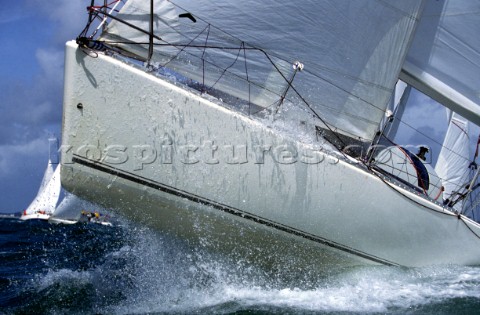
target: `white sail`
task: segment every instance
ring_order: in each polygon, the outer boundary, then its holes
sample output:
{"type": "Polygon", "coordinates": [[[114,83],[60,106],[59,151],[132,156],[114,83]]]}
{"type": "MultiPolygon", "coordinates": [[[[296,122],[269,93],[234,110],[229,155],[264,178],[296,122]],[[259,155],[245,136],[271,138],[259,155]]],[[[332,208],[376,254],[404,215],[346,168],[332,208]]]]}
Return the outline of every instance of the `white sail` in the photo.
{"type": "Polygon", "coordinates": [[[55,171],[46,185],[41,191],[35,198],[26,210],[24,214],[29,215],[41,212],[47,214],[53,214],[55,210],[60,194],[61,189],[60,172],[60,165],[58,165],[55,171]]]}
{"type": "MultiPolygon", "coordinates": [[[[469,184],[470,179],[469,160],[470,153],[469,144],[469,124],[466,119],[455,113],[452,113],[446,135],[435,168],[436,172],[442,180],[442,184],[444,188],[444,200],[456,200],[460,194],[467,192],[465,187],[469,184]]],[[[456,210],[462,210],[462,202],[460,201],[453,206],[456,210]]]]}
{"type": "Polygon", "coordinates": [[[74,195],[69,193],[65,193],[65,196],[61,202],[56,209],[52,216],[54,218],[65,220],[69,220],[78,221],[81,215],[81,211],[85,208],[85,202],[80,199],[74,195]]]}
{"type": "Polygon", "coordinates": [[[404,82],[399,80],[396,85],[389,104],[388,109],[393,115],[393,121],[388,124],[386,131],[385,129],[385,134],[390,140],[394,140],[400,126],[400,122],[404,112],[410,95],[411,87],[404,82]]]}
{"type": "Polygon", "coordinates": [[[54,172],[54,169],[51,160],[49,159],[46,170],[45,170],[43,178],[41,184],[37,193],[37,196],[40,195],[45,188],[48,184],[54,172]]]}
{"type": "MultiPolygon", "coordinates": [[[[280,98],[287,85],[286,80],[292,71],[291,64],[297,60],[305,64],[305,70],[296,76],[293,84],[296,89],[325,121],[339,131],[357,138],[367,140],[372,139],[383,116],[402,64],[422,7],[422,1],[413,0],[393,1],[348,0],[298,1],[276,0],[256,1],[252,0],[244,1],[178,0],[172,1],[154,0],[155,15],[154,30],[163,40],[155,39],[154,55],[153,60],[200,82],[246,101],[250,101],[262,107],[267,107],[280,98]],[[253,47],[260,47],[265,50],[282,73],[283,78],[269,62],[261,50],[241,50],[243,40],[253,47]],[[193,12],[196,23],[188,18],[179,18],[179,14],[193,12]],[[227,47],[231,49],[211,49],[206,52],[203,46],[227,47]]],[[[118,21],[112,21],[100,38],[147,60],[149,36],[118,21]]],[[[141,0],[129,0],[116,16],[148,32],[149,28],[150,2],[141,0]]],[[[301,102],[292,95],[292,102],[301,102]]]]}
{"type": "Polygon", "coordinates": [[[480,183],[478,175],[479,170],[477,165],[476,160],[478,156],[478,151],[480,143],[480,136],[477,141],[476,147],[476,151],[471,165],[470,166],[470,172],[469,177],[471,190],[467,193],[466,197],[463,201],[462,213],[474,220],[478,222],[480,218],[480,191],[479,189],[480,183]]]}
{"type": "Polygon", "coordinates": [[[401,78],[419,90],[453,110],[475,124],[480,125],[480,91],[479,87],[480,77],[480,20],[480,2],[467,0],[428,0],[419,24],[412,44],[403,67],[401,78]]]}

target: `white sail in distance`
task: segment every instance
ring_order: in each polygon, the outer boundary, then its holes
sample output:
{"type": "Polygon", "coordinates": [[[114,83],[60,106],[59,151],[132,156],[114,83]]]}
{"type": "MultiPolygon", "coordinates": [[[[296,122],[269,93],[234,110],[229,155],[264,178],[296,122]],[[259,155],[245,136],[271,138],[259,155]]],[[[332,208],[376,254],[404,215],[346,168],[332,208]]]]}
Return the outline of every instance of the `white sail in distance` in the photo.
{"type": "Polygon", "coordinates": [[[41,184],[37,193],[37,195],[40,195],[41,193],[45,188],[48,184],[53,175],[54,171],[53,165],[50,159],[49,159],[46,170],[45,171],[42,180],[41,184]]]}
{"type": "Polygon", "coordinates": [[[63,199],[56,209],[54,214],[51,216],[54,218],[66,220],[73,220],[78,221],[81,215],[81,211],[86,209],[91,210],[89,209],[94,209],[92,205],[82,200],[76,196],[70,193],[66,193],[63,199]]]}
{"type": "Polygon", "coordinates": [[[61,189],[60,170],[60,165],[58,165],[55,170],[55,171],[48,182],[38,194],[29,206],[25,211],[26,215],[34,214],[41,211],[47,214],[53,214],[60,196],[61,189]]]}
{"type": "MultiPolygon", "coordinates": [[[[251,101],[260,106],[267,107],[280,98],[287,85],[285,78],[289,78],[292,72],[291,65],[298,60],[305,65],[304,71],[296,75],[293,86],[321,117],[328,124],[338,131],[362,140],[371,140],[379,126],[398,76],[422,8],[422,1],[413,0],[395,1],[346,0],[300,1],[273,0],[257,1],[223,1],[199,0],[194,2],[186,0],[154,0],[155,18],[154,31],[162,40],[155,39],[153,62],[157,62],[191,78],[192,71],[198,74],[192,78],[245,101],[251,101]],[[264,50],[238,50],[243,44],[264,50]],[[180,18],[179,14],[192,13],[196,23],[189,18],[180,18]],[[267,53],[282,75],[270,64],[263,51],[267,53]],[[203,46],[226,47],[230,49],[204,49],[203,46]],[[247,77],[251,85],[246,84],[247,77]]],[[[148,54],[148,35],[117,21],[112,21],[100,39],[146,59],[148,54]]],[[[150,1],[130,0],[124,6],[117,17],[148,31],[150,15],[150,1]]],[[[292,102],[301,102],[291,92],[292,102]]]]}

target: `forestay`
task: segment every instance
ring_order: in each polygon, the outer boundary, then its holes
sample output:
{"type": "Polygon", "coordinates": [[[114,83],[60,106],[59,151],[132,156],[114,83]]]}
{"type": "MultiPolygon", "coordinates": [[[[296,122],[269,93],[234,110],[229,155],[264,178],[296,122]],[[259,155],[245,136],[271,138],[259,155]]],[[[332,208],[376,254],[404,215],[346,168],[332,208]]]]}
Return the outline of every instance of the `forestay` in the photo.
{"type": "Polygon", "coordinates": [[[480,2],[473,0],[428,0],[424,10],[413,42],[406,59],[401,78],[423,92],[476,124],[480,126],[480,2]]]}
{"type": "MultiPolygon", "coordinates": [[[[285,90],[292,71],[291,65],[297,60],[305,64],[305,70],[295,76],[293,86],[321,117],[332,127],[348,135],[365,140],[371,140],[379,126],[400,71],[422,7],[422,0],[384,0],[380,1],[364,0],[305,0],[301,1],[279,0],[227,0],[223,1],[203,0],[192,1],[186,0],[154,0],[154,31],[162,40],[155,39],[154,55],[152,60],[196,81],[236,97],[241,101],[267,107],[275,103],[285,90]],[[196,24],[188,17],[178,16],[189,11],[196,18],[196,24]],[[275,65],[271,64],[263,51],[249,49],[253,47],[264,49],[275,65]],[[207,50],[199,46],[218,47],[207,50]]],[[[135,54],[147,60],[149,36],[118,21],[112,21],[100,39],[135,54]]],[[[117,16],[149,32],[150,1],[140,0],[129,0],[117,16]]],[[[300,101],[291,88],[287,100],[296,103],[300,101]]]]}

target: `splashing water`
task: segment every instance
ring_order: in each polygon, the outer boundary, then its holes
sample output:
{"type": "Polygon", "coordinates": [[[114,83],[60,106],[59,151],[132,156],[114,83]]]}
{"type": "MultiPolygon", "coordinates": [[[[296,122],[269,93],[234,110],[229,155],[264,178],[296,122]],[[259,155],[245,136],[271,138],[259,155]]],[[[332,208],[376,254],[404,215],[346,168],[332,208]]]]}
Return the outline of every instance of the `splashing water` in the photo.
{"type": "Polygon", "coordinates": [[[122,226],[108,227],[91,224],[68,226],[53,226],[43,222],[21,222],[11,219],[0,219],[1,264],[0,269],[0,306],[7,312],[28,312],[58,314],[69,313],[114,313],[119,314],[142,313],[232,313],[246,311],[262,313],[412,313],[431,314],[476,311],[480,305],[480,267],[436,266],[424,268],[407,268],[379,266],[350,268],[318,274],[311,273],[295,282],[282,280],[281,275],[277,278],[254,266],[191,247],[180,240],[126,223],[122,226]]]}

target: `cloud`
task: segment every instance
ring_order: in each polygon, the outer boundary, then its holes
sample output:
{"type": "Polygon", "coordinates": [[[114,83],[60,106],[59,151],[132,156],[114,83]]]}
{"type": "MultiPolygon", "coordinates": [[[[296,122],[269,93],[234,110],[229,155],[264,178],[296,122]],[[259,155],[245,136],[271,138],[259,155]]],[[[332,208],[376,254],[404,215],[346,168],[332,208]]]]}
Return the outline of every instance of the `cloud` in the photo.
{"type": "Polygon", "coordinates": [[[0,105],[0,145],[26,143],[41,136],[45,136],[46,132],[58,133],[61,121],[61,111],[63,79],[62,69],[63,63],[63,58],[56,60],[62,54],[38,50],[39,62],[41,65],[41,72],[34,76],[34,80],[31,83],[19,81],[8,82],[2,86],[2,97],[0,105]]]}
{"type": "Polygon", "coordinates": [[[56,25],[56,33],[53,39],[58,43],[64,43],[66,40],[74,38],[80,33],[87,20],[87,12],[86,7],[90,5],[90,1],[84,0],[77,1],[53,0],[48,1],[40,0],[32,0],[28,2],[30,6],[35,8],[52,22],[56,25]]]}
{"type": "MultiPolygon", "coordinates": [[[[46,46],[39,46],[36,50],[34,55],[38,68],[37,73],[32,73],[28,81],[17,80],[11,81],[5,79],[0,89],[0,145],[20,143],[26,143],[49,133],[59,133],[61,123],[64,55],[64,42],[74,37],[82,29],[84,22],[80,22],[85,16],[77,13],[84,11],[87,1],[41,1],[33,0],[26,4],[29,9],[35,8],[36,12],[43,14],[44,18],[53,22],[56,26],[50,38],[39,41],[46,46]],[[68,12],[74,12],[76,10],[77,14],[66,14],[68,12]],[[57,44],[48,44],[51,40],[57,44]]],[[[39,23],[45,20],[36,18],[28,21],[27,23],[39,23]]],[[[42,27],[34,24],[28,27],[42,27]]],[[[25,13],[30,10],[24,8],[25,13]]]]}
{"type": "Polygon", "coordinates": [[[49,147],[47,138],[41,137],[24,143],[3,145],[0,146],[0,191],[3,191],[0,195],[0,212],[17,212],[26,208],[35,195],[41,181],[42,175],[48,159],[48,153],[49,147]]]}
{"type": "MultiPolygon", "coordinates": [[[[54,31],[49,38],[43,38],[35,52],[34,57],[38,66],[36,73],[32,73],[27,81],[18,79],[13,82],[2,77],[2,84],[0,88],[0,145],[19,143],[25,143],[44,135],[46,131],[58,133],[61,121],[63,80],[64,52],[64,42],[73,38],[82,30],[86,15],[78,12],[84,12],[88,1],[62,1],[58,0],[50,1],[32,0],[24,3],[24,8],[17,5],[15,11],[31,12],[33,9],[37,13],[36,18],[27,20],[27,29],[41,27],[49,28],[45,21],[55,23],[54,31]]],[[[23,43],[19,40],[19,51],[23,43]]],[[[11,60],[20,64],[22,60],[11,60]]],[[[25,26],[24,22],[19,27],[25,26]]]]}
{"type": "Polygon", "coordinates": [[[25,143],[17,144],[9,144],[0,146],[0,176],[16,174],[20,170],[10,167],[16,164],[15,161],[22,160],[31,156],[36,156],[43,155],[48,158],[48,150],[49,148],[47,139],[37,138],[25,143]]]}
{"type": "Polygon", "coordinates": [[[0,86],[0,191],[0,211],[17,211],[27,206],[37,191],[48,157],[48,139],[51,134],[59,135],[60,131],[62,112],[64,51],[65,42],[76,37],[84,27],[87,17],[85,8],[91,3],[86,0],[76,1],[55,0],[49,1],[38,0],[16,1],[0,10],[0,24],[10,22],[9,27],[17,32],[2,34],[6,39],[15,44],[15,49],[18,53],[8,60],[11,65],[10,70],[23,73],[20,77],[13,72],[4,74],[0,86]],[[15,38],[15,33],[42,29],[37,35],[45,36],[26,42],[15,38]],[[25,67],[25,58],[35,59],[36,66],[25,67]]]}
{"type": "Polygon", "coordinates": [[[48,80],[49,84],[57,86],[63,86],[63,74],[64,54],[63,50],[47,49],[39,48],[36,52],[36,58],[41,68],[42,72],[42,78],[39,80],[48,80]]]}

